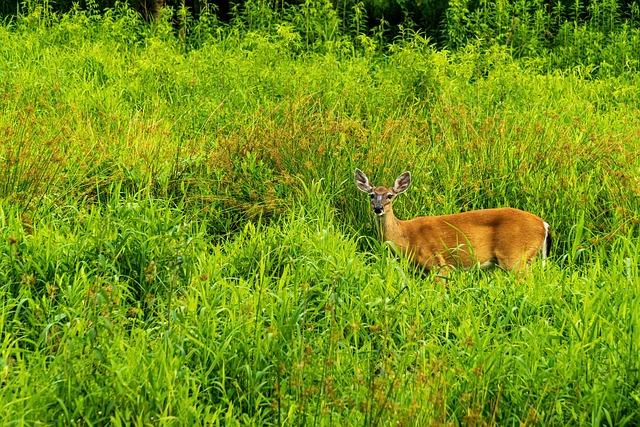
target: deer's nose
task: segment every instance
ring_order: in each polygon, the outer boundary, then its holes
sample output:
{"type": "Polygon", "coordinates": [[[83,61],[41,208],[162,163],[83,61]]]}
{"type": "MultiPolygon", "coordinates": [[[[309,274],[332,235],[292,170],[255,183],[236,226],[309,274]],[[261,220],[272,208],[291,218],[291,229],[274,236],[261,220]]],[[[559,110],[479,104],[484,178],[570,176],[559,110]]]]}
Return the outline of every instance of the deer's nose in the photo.
{"type": "Polygon", "coordinates": [[[377,214],[381,214],[383,211],[383,210],[382,206],[375,206],[374,208],[374,212],[377,214]]]}

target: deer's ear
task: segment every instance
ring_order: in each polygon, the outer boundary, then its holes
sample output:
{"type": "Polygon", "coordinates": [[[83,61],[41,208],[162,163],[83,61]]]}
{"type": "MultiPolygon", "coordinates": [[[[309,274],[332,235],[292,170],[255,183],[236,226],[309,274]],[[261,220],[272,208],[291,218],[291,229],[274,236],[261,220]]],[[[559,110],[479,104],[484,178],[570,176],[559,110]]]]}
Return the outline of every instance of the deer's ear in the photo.
{"type": "Polygon", "coordinates": [[[406,172],[402,173],[396,180],[394,184],[393,191],[394,193],[398,194],[402,193],[407,190],[410,185],[411,181],[411,176],[410,172],[406,171],[406,172]]]}
{"type": "Polygon", "coordinates": [[[355,169],[355,171],[354,175],[356,187],[360,190],[367,193],[370,193],[373,187],[371,185],[367,177],[363,172],[358,169],[355,169]]]}

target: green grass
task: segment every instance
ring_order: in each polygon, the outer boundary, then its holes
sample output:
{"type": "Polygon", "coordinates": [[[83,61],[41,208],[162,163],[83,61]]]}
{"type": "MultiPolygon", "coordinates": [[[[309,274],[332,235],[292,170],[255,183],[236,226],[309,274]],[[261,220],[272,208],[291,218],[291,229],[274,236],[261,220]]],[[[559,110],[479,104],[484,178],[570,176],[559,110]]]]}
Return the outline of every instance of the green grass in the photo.
{"type": "Polygon", "coordinates": [[[0,413],[0,424],[232,424],[410,425],[447,424],[636,425],[640,420],[640,310],[640,156],[640,82],[637,74],[585,79],[580,70],[553,70],[531,59],[514,59],[506,48],[469,45],[455,52],[437,51],[418,35],[408,35],[382,50],[363,48],[362,39],[330,38],[310,49],[294,26],[248,31],[239,26],[219,27],[197,48],[190,48],[165,25],[143,26],[126,10],[99,18],[78,13],[51,19],[33,14],[0,27],[0,165],[0,413]],[[387,185],[403,170],[411,169],[415,183],[396,204],[399,217],[457,212],[476,208],[510,206],[532,211],[553,225],[554,256],[544,269],[537,262],[525,276],[496,270],[453,272],[445,284],[420,273],[379,243],[368,204],[351,181],[354,167],[362,168],[376,184],[387,185]]]}

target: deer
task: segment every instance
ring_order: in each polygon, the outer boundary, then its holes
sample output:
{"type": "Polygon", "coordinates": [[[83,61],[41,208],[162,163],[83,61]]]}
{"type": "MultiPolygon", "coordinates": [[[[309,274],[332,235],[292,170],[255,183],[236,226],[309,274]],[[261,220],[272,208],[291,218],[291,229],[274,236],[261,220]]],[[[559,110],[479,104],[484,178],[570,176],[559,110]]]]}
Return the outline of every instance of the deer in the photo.
{"type": "Polygon", "coordinates": [[[453,214],[434,216],[420,216],[407,220],[400,220],[394,216],[393,203],[397,196],[405,192],[411,184],[411,174],[407,171],[402,173],[395,181],[393,187],[373,186],[362,171],[355,169],[355,187],[369,195],[373,212],[378,218],[384,242],[391,242],[392,246],[416,265],[427,271],[455,268],[467,269],[478,265],[482,268],[497,266],[503,270],[518,271],[524,269],[540,253],[543,266],[550,250],[552,239],[547,222],[532,213],[509,207],[476,210],[453,214]]]}

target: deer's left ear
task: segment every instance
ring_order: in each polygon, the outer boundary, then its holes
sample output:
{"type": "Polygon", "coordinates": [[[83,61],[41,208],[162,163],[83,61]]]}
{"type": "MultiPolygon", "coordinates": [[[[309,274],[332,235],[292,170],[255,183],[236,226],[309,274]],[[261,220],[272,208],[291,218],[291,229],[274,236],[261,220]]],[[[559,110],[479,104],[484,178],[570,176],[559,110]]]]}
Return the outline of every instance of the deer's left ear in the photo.
{"type": "Polygon", "coordinates": [[[394,193],[398,194],[402,193],[407,190],[410,185],[411,181],[411,176],[410,172],[406,171],[407,172],[402,173],[395,181],[393,189],[394,193]]]}
{"type": "Polygon", "coordinates": [[[358,189],[364,192],[369,193],[370,193],[373,187],[370,184],[368,179],[364,173],[358,169],[355,169],[354,177],[355,179],[355,183],[358,189]]]}

